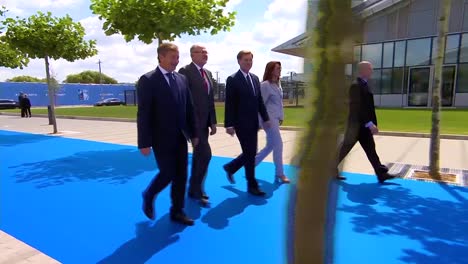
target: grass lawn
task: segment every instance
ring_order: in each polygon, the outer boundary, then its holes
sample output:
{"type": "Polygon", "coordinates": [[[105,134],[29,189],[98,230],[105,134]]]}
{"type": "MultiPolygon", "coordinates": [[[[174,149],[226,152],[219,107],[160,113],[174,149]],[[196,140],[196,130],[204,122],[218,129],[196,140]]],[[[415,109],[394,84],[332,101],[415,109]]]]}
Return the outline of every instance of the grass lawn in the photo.
{"type": "MultiPolygon", "coordinates": [[[[431,109],[377,109],[377,113],[379,121],[379,129],[383,131],[390,131],[413,132],[430,133],[431,121],[431,109]]],[[[136,116],[136,106],[114,106],[110,107],[86,107],[56,108],[56,115],[62,115],[102,117],[129,118],[134,119],[136,116]]],[[[442,111],[441,130],[441,134],[463,134],[468,135],[468,109],[448,109],[442,111]]],[[[284,126],[304,126],[305,110],[301,108],[287,107],[285,110],[285,117],[284,126]]],[[[218,123],[222,123],[224,119],[224,107],[218,103],[216,107],[218,123]]],[[[32,109],[32,114],[47,114],[47,109],[32,109]]],[[[19,110],[1,110],[7,112],[19,112],[19,110]]]]}

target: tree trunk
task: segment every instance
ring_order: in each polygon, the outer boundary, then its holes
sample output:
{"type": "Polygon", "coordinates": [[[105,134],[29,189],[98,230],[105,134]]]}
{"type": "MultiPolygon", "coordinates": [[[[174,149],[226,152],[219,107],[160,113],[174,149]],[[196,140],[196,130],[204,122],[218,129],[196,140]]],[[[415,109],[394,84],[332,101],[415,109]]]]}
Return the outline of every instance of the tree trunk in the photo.
{"type": "Polygon", "coordinates": [[[55,89],[52,87],[50,78],[49,65],[49,59],[47,55],[45,57],[46,77],[48,86],[49,102],[50,107],[49,110],[49,116],[51,120],[51,122],[53,126],[53,132],[54,134],[58,133],[57,125],[56,121],[55,112],[55,89]]]}
{"type": "Polygon", "coordinates": [[[328,191],[330,180],[334,180],[337,154],[337,140],[340,130],[340,124],[346,113],[346,98],[345,63],[352,63],[353,45],[353,33],[360,33],[354,29],[355,22],[352,13],[350,0],[320,0],[318,1],[309,1],[308,33],[313,39],[307,44],[308,50],[304,68],[308,69],[308,65],[313,64],[313,70],[308,77],[311,94],[306,104],[312,114],[307,120],[306,129],[299,143],[298,160],[299,164],[297,191],[295,195],[294,224],[292,243],[288,244],[292,249],[292,258],[289,263],[306,264],[324,263],[326,255],[325,250],[325,226],[327,222],[327,207],[328,191]],[[312,13],[318,2],[318,20],[314,24],[312,13]]]}
{"type": "Polygon", "coordinates": [[[437,54],[435,62],[435,76],[432,100],[432,124],[430,146],[430,176],[433,178],[440,178],[440,120],[442,87],[443,67],[443,61],[445,49],[445,38],[448,31],[448,26],[451,4],[451,0],[442,0],[441,10],[439,10],[438,33],[437,44],[438,42],[437,54]]]}

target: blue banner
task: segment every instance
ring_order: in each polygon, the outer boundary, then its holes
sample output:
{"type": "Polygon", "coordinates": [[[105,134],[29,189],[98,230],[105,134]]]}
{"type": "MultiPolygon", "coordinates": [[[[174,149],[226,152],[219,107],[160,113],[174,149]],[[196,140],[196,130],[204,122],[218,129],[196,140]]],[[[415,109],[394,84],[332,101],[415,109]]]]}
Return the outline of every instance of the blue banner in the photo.
{"type": "MultiPolygon", "coordinates": [[[[110,98],[117,98],[125,102],[125,90],[135,90],[135,84],[60,84],[60,88],[56,91],[55,98],[55,103],[57,106],[86,105],[92,105],[103,99],[110,98]]],[[[18,101],[18,97],[21,92],[27,94],[33,107],[38,106],[45,106],[49,105],[48,89],[46,83],[32,83],[4,82],[0,82],[0,99],[10,99],[18,101]]]]}

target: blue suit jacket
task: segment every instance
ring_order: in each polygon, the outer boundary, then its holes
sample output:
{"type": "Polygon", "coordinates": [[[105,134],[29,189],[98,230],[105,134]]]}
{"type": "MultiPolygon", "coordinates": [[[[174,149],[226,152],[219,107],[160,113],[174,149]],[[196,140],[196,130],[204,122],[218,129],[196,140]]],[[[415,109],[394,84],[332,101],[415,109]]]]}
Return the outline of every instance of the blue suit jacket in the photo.
{"type": "Polygon", "coordinates": [[[225,115],[225,127],[233,127],[237,130],[248,130],[253,129],[258,130],[259,126],[258,113],[264,121],[268,121],[269,117],[264,104],[261,94],[259,78],[250,72],[255,91],[255,96],[252,90],[242,72],[239,70],[238,72],[228,77],[226,83],[225,115]]]}
{"type": "Polygon", "coordinates": [[[186,78],[181,74],[174,72],[174,75],[179,88],[179,104],[177,101],[168,83],[159,68],[156,69],[141,76],[138,82],[137,89],[138,110],[137,115],[138,143],[138,148],[154,147],[152,149],[169,150],[174,147],[181,133],[185,136],[187,140],[197,137],[196,121],[194,115],[192,99],[186,78]]]}

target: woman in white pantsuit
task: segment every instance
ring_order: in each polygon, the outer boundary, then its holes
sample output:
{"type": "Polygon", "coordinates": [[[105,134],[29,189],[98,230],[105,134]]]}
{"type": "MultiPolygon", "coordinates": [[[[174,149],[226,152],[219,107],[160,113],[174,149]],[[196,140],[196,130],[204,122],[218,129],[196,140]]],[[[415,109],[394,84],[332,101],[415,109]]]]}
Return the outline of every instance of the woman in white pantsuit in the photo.
{"type": "Polygon", "coordinates": [[[275,181],[287,183],[291,181],[284,175],[283,166],[283,144],[279,128],[283,121],[284,117],[282,94],[281,83],[280,85],[281,67],[281,63],[277,61],[272,61],[266,64],[265,71],[261,85],[261,94],[269,116],[272,125],[268,128],[264,128],[267,137],[267,141],[266,145],[256,156],[255,164],[258,165],[267,155],[273,151],[273,158],[275,166],[275,181]]]}

